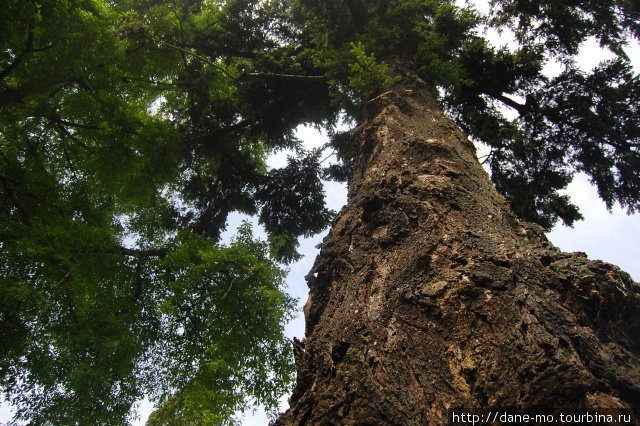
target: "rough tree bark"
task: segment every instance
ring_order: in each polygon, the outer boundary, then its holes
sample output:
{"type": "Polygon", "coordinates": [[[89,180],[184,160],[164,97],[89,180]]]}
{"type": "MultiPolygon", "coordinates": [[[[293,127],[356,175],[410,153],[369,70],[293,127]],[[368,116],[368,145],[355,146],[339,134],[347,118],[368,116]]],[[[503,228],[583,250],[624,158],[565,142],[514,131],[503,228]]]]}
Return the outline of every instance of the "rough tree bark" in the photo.
{"type": "Polygon", "coordinates": [[[497,193],[476,157],[474,146],[439,109],[425,85],[417,77],[405,78],[403,82],[368,102],[361,124],[352,133],[359,152],[346,206],[340,212],[307,279],[311,294],[305,308],[307,339],[295,343],[298,380],[290,401],[291,408],[275,422],[279,425],[410,425],[447,424],[447,409],[455,407],[512,407],[524,410],[535,407],[626,407],[640,405],[640,286],[616,266],[587,259],[583,253],[563,253],[552,245],[537,225],[517,222],[505,199],[497,193]]]}

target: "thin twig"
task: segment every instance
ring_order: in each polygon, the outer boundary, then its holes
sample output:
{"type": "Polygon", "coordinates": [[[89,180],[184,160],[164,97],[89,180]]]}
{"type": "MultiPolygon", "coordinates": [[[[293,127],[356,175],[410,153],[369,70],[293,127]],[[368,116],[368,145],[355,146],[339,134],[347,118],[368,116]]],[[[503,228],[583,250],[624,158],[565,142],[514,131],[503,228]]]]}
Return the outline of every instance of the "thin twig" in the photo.
{"type": "Polygon", "coordinates": [[[230,73],[225,69],[207,58],[197,53],[190,50],[173,44],[163,40],[158,40],[158,43],[178,50],[208,64],[212,66],[223,73],[229,77],[233,79],[237,79],[240,77],[235,76],[230,73]]]}
{"type": "Polygon", "coordinates": [[[325,76],[321,75],[309,75],[289,74],[281,73],[259,72],[244,72],[238,75],[234,75],[230,73],[224,68],[205,57],[193,51],[159,39],[158,43],[178,50],[212,66],[223,73],[230,78],[237,80],[245,76],[263,78],[263,77],[288,79],[299,80],[318,80],[325,79],[325,76]]]}
{"type": "Polygon", "coordinates": [[[331,151],[328,156],[327,156],[319,162],[320,165],[324,163],[327,160],[333,155],[336,154],[336,150],[335,149],[331,151]]]}
{"type": "Polygon", "coordinates": [[[230,291],[237,277],[233,277],[229,286],[225,293],[222,297],[222,299],[225,299],[230,291]]]}
{"type": "Polygon", "coordinates": [[[309,75],[287,74],[279,73],[257,72],[252,72],[248,73],[244,73],[240,76],[259,77],[263,77],[278,78],[298,80],[324,80],[326,76],[320,75],[309,75]]]}

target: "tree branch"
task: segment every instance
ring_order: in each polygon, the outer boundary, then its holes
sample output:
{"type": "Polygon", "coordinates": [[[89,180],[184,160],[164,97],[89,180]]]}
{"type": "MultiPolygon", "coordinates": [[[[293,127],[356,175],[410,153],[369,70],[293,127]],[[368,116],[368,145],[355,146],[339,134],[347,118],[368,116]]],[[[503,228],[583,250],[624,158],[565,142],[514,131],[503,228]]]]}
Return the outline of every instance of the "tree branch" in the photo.
{"type": "Polygon", "coordinates": [[[235,76],[230,73],[225,69],[207,58],[197,53],[190,50],[171,43],[163,40],[158,40],[158,43],[177,50],[185,54],[187,54],[207,64],[212,66],[230,78],[234,79],[238,79],[240,77],[235,76]]]}
{"type": "Polygon", "coordinates": [[[326,77],[322,75],[307,75],[285,74],[279,73],[257,72],[253,72],[249,73],[244,73],[240,75],[240,77],[244,76],[253,77],[261,77],[278,78],[298,80],[324,80],[326,77]]]}
{"type": "Polygon", "coordinates": [[[56,300],[55,301],[55,297],[59,289],[64,282],[68,279],[71,274],[78,266],[78,262],[76,260],[71,266],[64,276],[58,281],[53,285],[51,296],[48,299],[47,303],[41,308],[36,317],[35,321],[34,326],[27,337],[23,343],[22,350],[26,350],[33,341],[37,332],[39,331],[42,326],[42,319],[44,315],[50,308],[56,300]]]}
{"type": "Polygon", "coordinates": [[[504,104],[518,111],[518,113],[523,114],[526,108],[526,104],[521,104],[510,98],[502,94],[495,93],[483,92],[487,95],[492,97],[500,101],[504,104]]]}
{"type": "Polygon", "coordinates": [[[180,51],[193,57],[215,68],[233,80],[237,80],[243,77],[256,77],[261,78],[265,77],[301,80],[318,80],[325,79],[325,76],[321,75],[303,75],[279,73],[259,72],[248,72],[237,75],[233,75],[224,68],[205,57],[193,51],[159,39],[158,43],[180,51]]]}
{"type": "Polygon", "coordinates": [[[28,33],[27,40],[25,48],[14,60],[9,66],[0,72],[0,80],[2,80],[16,68],[21,64],[24,59],[29,53],[33,51],[33,47],[34,31],[30,28],[28,33]]]}
{"type": "Polygon", "coordinates": [[[227,127],[217,129],[213,131],[208,132],[189,136],[184,138],[184,143],[194,143],[206,138],[219,136],[228,133],[245,128],[253,124],[257,124],[259,121],[253,121],[247,118],[238,122],[227,127]]]}
{"type": "Polygon", "coordinates": [[[168,254],[168,250],[164,248],[141,249],[129,248],[117,245],[108,248],[88,247],[74,247],[74,252],[84,254],[103,254],[122,255],[134,257],[164,257],[168,254]]]}
{"type": "Polygon", "coordinates": [[[66,80],[58,80],[41,86],[32,84],[23,86],[22,89],[8,88],[1,92],[0,93],[0,107],[4,107],[12,104],[13,103],[22,103],[25,97],[37,94],[49,88],[70,82],[66,80]]]}
{"type": "MultiPolygon", "coordinates": [[[[585,130],[577,126],[577,121],[573,121],[568,119],[561,114],[560,114],[558,110],[553,108],[543,108],[538,111],[550,121],[560,126],[563,125],[585,132],[585,130]]],[[[522,104],[502,94],[483,92],[483,93],[500,101],[504,104],[516,110],[520,114],[524,114],[530,107],[528,103],[522,104]]],[[[610,139],[605,139],[603,143],[613,147],[617,150],[625,150],[631,148],[636,148],[640,145],[635,144],[630,141],[627,141],[627,145],[622,145],[614,141],[610,139]]]]}
{"type": "Polygon", "coordinates": [[[65,135],[87,151],[90,152],[94,152],[94,150],[89,147],[86,143],[78,138],[67,129],[64,124],[56,121],[53,122],[59,133],[64,140],[65,135]]]}
{"type": "Polygon", "coordinates": [[[233,277],[231,280],[231,282],[228,288],[222,297],[222,299],[225,299],[229,293],[237,277],[233,277]]]}
{"type": "Polygon", "coordinates": [[[152,249],[132,249],[120,246],[119,246],[112,250],[107,250],[108,252],[112,252],[116,254],[121,254],[134,257],[164,257],[168,254],[168,250],[164,248],[152,249]]]}

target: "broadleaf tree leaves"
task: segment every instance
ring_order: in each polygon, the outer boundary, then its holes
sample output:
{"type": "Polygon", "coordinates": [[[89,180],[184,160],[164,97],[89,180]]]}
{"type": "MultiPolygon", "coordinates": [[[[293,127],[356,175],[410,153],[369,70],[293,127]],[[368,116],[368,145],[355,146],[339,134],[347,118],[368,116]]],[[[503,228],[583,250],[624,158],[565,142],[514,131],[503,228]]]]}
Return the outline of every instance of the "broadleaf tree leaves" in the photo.
{"type": "MultiPolygon", "coordinates": [[[[0,245],[0,334],[4,340],[0,354],[0,378],[6,399],[17,407],[16,418],[37,423],[123,424],[132,414],[131,405],[145,394],[165,400],[179,389],[186,402],[199,399],[189,386],[215,396],[207,408],[213,417],[226,419],[253,400],[273,409],[292,380],[290,344],[282,337],[284,323],[290,319],[294,304],[282,288],[282,270],[268,257],[268,246],[253,239],[245,226],[230,247],[222,247],[217,239],[230,211],[255,209],[251,194],[258,178],[265,174],[265,147],[260,131],[239,133],[235,121],[213,120],[215,127],[195,129],[210,136],[198,139],[186,124],[192,92],[175,84],[186,67],[180,52],[157,44],[153,37],[133,31],[138,2],[71,1],[65,2],[10,2],[2,17],[2,29],[12,33],[3,40],[0,137],[0,245]],[[225,202],[218,221],[203,228],[189,222],[189,214],[221,202],[225,202]],[[211,319],[222,312],[216,327],[197,328],[185,313],[202,294],[209,291],[211,297],[196,310],[201,317],[211,319]],[[230,365],[212,381],[206,366],[220,358],[230,365]],[[184,187],[197,175],[205,189],[190,194],[184,187]],[[174,360],[167,360],[166,347],[173,347],[174,360]],[[187,376],[181,375],[185,364],[194,367],[187,376]],[[208,203],[198,205],[209,194],[216,195],[208,203]],[[172,114],[171,106],[187,115],[172,114]]],[[[226,79],[214,80],[207,90],[234,104],[226,79]]],[[[143,24],[162,27],[169,9],[153,10],[159,20],[143,24]]],[[[192,416],[195,408],[179,408],[192,416]]]]}
{"type": "Polygon", "coordinates": [[[205,418],[216,419],[215,423],[227,424],[235,412],[247,404],[247,394],[270,409],[276,409],[278,396],[287,390],[290,384],[292,369],[289,359],[291,352],[290,344],[282,335],[284,325],[291,317],[295,301],[282,292],[284,273],[268,256],[267,244],[253,239],[249,225],[245,224],[239,228],[235,240],[227,247],[215,247],[193,234],[183,233],[179,235],[179,245],[162,260],[162,273],[169,283],[165,300],[161,306],[164,338],[153,348],[151,358],[158,368],[170,372],[164,380],[170,380],[165,386],[178,392],[159,395],[164,402],[152,418],[159,422],[163,419],[177,418],[181,421],[208,422],[205,418]]]}

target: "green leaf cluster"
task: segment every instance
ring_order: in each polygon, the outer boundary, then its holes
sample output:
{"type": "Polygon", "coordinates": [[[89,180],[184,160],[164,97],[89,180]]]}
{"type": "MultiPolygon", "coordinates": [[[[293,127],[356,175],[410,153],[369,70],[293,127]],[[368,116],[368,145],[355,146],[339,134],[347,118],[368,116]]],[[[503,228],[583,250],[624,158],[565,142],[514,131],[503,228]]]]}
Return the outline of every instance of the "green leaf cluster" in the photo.
{"type": "Polygon", "coordinates": [[[356,43],[350,42],[351,48],[350,52],[355,57],[355,61],[349,65],[350,74],[349,83],[352,88],[361,93],[363,97],[367,98],[372,94],[379,91],[382,88],[390,85],[400,80],[400,76],[392,77],[388,75],[388,66],[385,62],[377,63],[374,53],[367,55],[364,44],[361,42],[356,43]]]}
{"type": "MultiPolygon", "coordinates": [[[[134,414],[131,406],[145,394],[169,402],[179,419],[195,418],[198,409],[210,419],[230,419],[233,413],[255,402],[273,409],[290,384],[292,374],[290,345],[283,337],[283,326],[291,317],[295,304],[284,292],[281,269],[266,243],[255,240],[244,226],[229,247],[219,242],[229,212],[259,213],[271,200],[257,196],[279,180],[267,170],[265,159],[271,151],[299,145],[292,132],[298,121],[316,119],[319,109],[281,106],[292,97],[281,93],[278,100],[270,94],[287,85],[270,76],[243,77],[238,63],[273,64],[271,68],[285,74],[298,71],[279,69],[288,52],[263,34],[254,38],[252,49],[241,41],[240,27],[258,25],[252,9],[260,6],[244,2],[61,0],[48,2],[10,0],[0,15],[3,37],[0,43],[0,320],[0,383],[6,399],[17,407],[17,419],[39,423],[123,424],[134,414]],[[217,46],[206,45],[211,34],[228,40],[217,46]],[[288,110],[292,116],[282,121],[275,113],[288,110]]],[[[275,238],[306,213],[313,221],[296,228],[284,249],[295,256],[296,236],[322,230],[331,217],[318,190],[312,211],[288,210],[270,237],[275,238]]],[[[305,169],[316,180],[317,162],[305,169]]],[[[284,214],[275,206],[270,207],[273,216],[284,214]]]]}
{"type": "Polygon", "coordinates": [[[290,342],[282,336],[284,324],[291,319],[296,302],[281,291],[285,273],[268,257],[267,243],[253,239],[249,225],[245,223],[239,229],[234,241],[227,247],[213,247],[204,240],[189,234],[180,234],[176,240],[177,246],[162,261],[162,272],[168,284],[166,296],[159,307],[164,336],[153,348],[146,362],[169,374],[151,377],[150,388],[175,389],[172,393],[157,393],[161,401],[160,407],[149,420],[149,424],[231,424],[234,414],[246,406],[248,397],[272,410],[278,408],[278,397],[289,389],[292,374],[290,342]]]}

